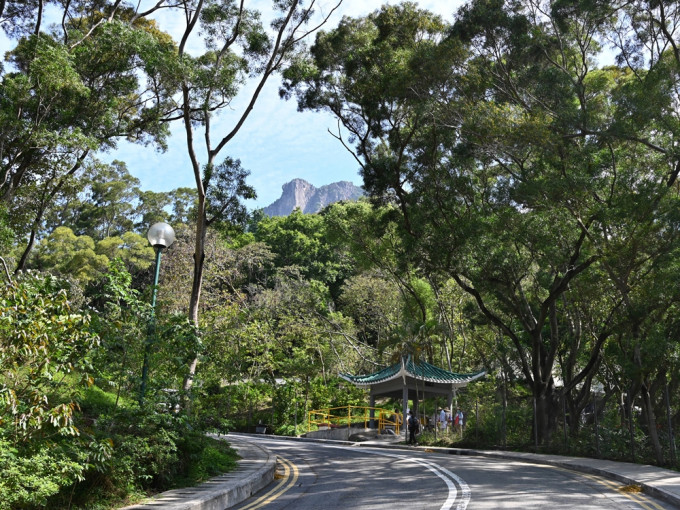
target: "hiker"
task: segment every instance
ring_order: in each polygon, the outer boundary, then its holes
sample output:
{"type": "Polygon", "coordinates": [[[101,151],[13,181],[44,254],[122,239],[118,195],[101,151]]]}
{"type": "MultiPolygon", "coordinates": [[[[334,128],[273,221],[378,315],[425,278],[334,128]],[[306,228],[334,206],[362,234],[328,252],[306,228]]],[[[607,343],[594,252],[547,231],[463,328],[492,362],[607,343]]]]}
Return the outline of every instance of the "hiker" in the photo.
{"type": "Polygon", "coordinates": [[[454,419],[454,427],[455,425],[457,431],[461,436],[462,437],[464,422],[464,416],[462,410],[458,406],[454,419]]]}
{"type": "Polygon", "coordinates": [[[416,436],[419,432],[420,428],[420,424],[418,418],[414,416],[411,410],[409,410],[408,415],[408,419],[409,439],[407,443],[417,445],[416,436]]]}

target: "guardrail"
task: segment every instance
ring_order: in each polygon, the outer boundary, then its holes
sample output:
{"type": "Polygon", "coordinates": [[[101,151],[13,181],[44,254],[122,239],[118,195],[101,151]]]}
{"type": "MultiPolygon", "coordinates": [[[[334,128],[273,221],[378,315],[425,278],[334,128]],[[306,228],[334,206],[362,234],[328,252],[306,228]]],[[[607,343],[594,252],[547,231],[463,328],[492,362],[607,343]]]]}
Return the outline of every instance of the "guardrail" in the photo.
{"type": "Polygon", "coordinates": [[[343,406],[341,407],[329,408],[318,410],[313,410],[308,412],[308,431],[311,431],[311,426],[316,425],[318,429],[329,428],[350,427],[354,424],[359,424],[363,423],[364,428],[368,428],[369,422],[375,421],[380,432],[391,427],[398,435],[403,422],[402,415],[393,411],[375,407],[355,406],[343,406]],[[370,415],[373,410],[373,416],[370,415]]]}

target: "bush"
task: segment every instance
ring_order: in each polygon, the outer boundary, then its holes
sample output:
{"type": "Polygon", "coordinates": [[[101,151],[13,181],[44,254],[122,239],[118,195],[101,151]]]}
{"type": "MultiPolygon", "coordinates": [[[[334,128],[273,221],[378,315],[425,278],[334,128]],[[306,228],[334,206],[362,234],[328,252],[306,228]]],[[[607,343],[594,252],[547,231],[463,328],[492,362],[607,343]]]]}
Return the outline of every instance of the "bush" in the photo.
{"type": "Polygon", "coordinates": [[[237,452],[230,447],[227,442],[213,439],[203,435],[197,435],[189,439],[182,452],[189,457],[185,460],[187,468],[186,477],[177,479],[174,484],[178,486],[194,485],[215,476],[234,470],[237,466],[237,462],[238,457],[237,452]]]}
{"type": "MultiPolygon", "coordinates": [[[[236,466],[237,453],[225,442],[206,437],[203,431],[182,413],[162,413],[155,411],[155,406],[151,403],[143,409],[136,407],[111,408],[110,395],[100,390],[88,391],[82,407],[90,411],[97,409],[103,413],[96,417],[96,433],[101,441],[110,440],[113,446],[110,457],[99,467],[88,469],[72,490],[72,508],[108,508],[133,502],[145,496],[174,488],[194,485],[216,475],[233,470],[236,466]]],[[[65,493],[71,499],[71,490],[60,492],[48,501],[48,508],[68,507],[65,493]]]]}
{"type": "Polygon", "coordinates": [[[12,446],[8,441],[0,439],[0,471],[2,475],[0,479],[0,510],[31,508],[45,506],[49,498],[59,493],[62,489],[71,485],[82,477],[85,467],[83,463],[75,460],[57,445],[43,444],[34,452],[20,451],[12,446]]]}

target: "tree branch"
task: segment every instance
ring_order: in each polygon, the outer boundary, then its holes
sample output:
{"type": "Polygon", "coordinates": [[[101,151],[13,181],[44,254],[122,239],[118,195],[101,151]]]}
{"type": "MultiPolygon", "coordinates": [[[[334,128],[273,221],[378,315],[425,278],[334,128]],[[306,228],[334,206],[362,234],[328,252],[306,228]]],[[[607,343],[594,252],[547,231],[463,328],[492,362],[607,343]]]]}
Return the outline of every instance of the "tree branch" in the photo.
{"type": "Polygon", "coordinates": [[[12,279],[6,263],[3,257],[1,256],[0,255],[0,260],[4,269],[4,272],[7,280],[10,284],[12,283],[12,279]]]}

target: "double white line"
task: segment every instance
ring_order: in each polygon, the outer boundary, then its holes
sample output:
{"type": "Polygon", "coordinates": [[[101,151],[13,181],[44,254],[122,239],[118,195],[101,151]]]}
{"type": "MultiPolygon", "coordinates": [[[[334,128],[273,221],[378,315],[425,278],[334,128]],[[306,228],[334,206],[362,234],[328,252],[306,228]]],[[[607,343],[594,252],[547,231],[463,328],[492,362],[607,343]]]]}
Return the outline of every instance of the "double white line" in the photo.
{"type": "MultiPolygon", "coordinates": [[[[368,449],[361,449],[361,453],[369,453],[398,459],[404,461],[413,462],[427,468],[444,481],[448,489],[448,497],[439,510],[451,510],[459,499],[454,510],[465,510],[470,502],[471,496],[471,491],[467,483],[454,473],[439,465],[431,461],[420,458],[414,458],[409,456],[390,453],[368,449]],[[458,497],[458,490],[457,485],[460,489],[460,497],[458,497]]],[[[351,450],[356,452],[356,448],[338,447],[339,448],[351,450]]]]}
{"type": "Polygon", "coordinates": [[[467,507],[471,498],[471,492],[469,487],[465,481],[452,472],[432,462],[416,458],[411,460],[422,465],[434,473],[445,482],[449,490],[449,495],[446,501],[440,508],[440,510],[450,510],[456,502],[457,492],[456,483],[461,488],[461,495],[455,510],[465,510],[467,507]]]}
{"type": "MultiPolygon", "coordinates": [[[[455,474],[433,462],[428,460],[374,450],[362,449],[361,452],[395,458],[407,462],[413,462],[426,468],[443,480],[448,489],[448,497],[439,510],[451,510],[455,505],[455,510],[466,510],[471,497],[471,492],[467,483],[455,474]],[[458,488],[460,488],[460,497],[458,497],[458,488]]],[[[277,461],[283,469],[282,475],[277,471],[277,477],[281,481],[271,490],[246,506],[242,507],[241,510],[255,510],[263,507],[281,496],[296,484],[299,474],[297,466],[285,458],[278,456],[277,461]]],[[[335,448],[346,449],[356,452],[356,449],[344,447],[335,448]]]]}

